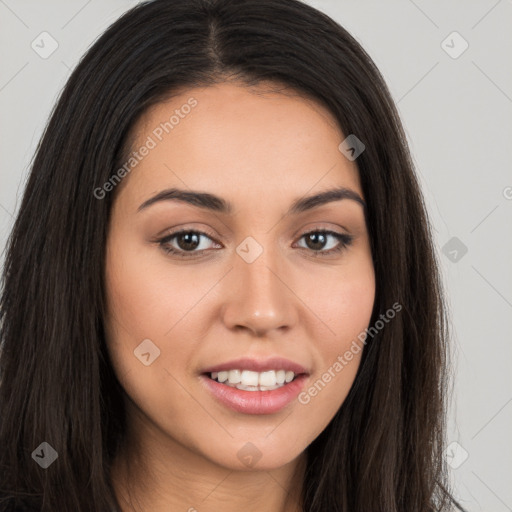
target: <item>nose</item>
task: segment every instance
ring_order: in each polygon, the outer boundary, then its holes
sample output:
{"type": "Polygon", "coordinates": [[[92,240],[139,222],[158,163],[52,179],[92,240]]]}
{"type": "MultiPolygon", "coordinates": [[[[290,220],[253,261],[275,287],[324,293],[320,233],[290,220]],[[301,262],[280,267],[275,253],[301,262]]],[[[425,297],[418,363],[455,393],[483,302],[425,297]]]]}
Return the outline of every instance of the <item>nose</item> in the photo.
{"type": "Polygon", "coordinates": [[[293,327],[299,317],[297,307],[300,301],[293,291],[293,283],[290,283],[291,273],[286,271],[286,262],[279,260],[276,251],[271,251],[265,248],[260,256],[250,264],[237,254],[234,255],[234,267],[228,280],[222,312],[223,323],[231,330],[247,330],[254,336],[260,337],[271,336],[277,333],[287,331],[293,327]]]}

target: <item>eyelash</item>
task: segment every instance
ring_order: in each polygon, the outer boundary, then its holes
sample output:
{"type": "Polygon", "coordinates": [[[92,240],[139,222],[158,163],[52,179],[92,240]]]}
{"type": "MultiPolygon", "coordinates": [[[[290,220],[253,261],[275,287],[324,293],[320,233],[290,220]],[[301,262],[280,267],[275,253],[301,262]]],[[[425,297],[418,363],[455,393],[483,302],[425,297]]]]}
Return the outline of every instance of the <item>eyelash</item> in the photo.
{"type": "MultiPolygon", "coordinates": [[[[205,249],[201,251],[189,251],[179,250],[169,245],[168,245],[171,240],[183,234],[195,234],[206,237],[214,241],[211,236],[204,232],[188,229],[184,229],[168,235],[156,241],[165,253],[184,258],[191,258],[196,255],[209,249],[205,249]]],[[[309,251],[316,257],[319,256],[329,256],[340,252],[352,244],[353,240],[353,236],[339,233],[325,229],[316,229],[302,234],[299,240],[308,235],[315,234],[319,234],[330,235],[336,238],[339,242],[338,246],[327,251],[320,250],[318,251],[302,247],[301,249],[309,251]]]]}

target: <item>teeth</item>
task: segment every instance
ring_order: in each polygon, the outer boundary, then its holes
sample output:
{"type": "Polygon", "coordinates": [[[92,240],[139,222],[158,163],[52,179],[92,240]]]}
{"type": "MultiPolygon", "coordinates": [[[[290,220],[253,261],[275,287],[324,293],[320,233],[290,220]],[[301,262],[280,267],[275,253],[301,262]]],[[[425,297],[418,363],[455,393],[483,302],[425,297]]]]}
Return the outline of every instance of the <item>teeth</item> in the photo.
{"type": "Polygon", "coordinates": [[[240,382],[245,386],[258,386],[259,382],[258,381],[258,372],[251,371],[247,370],[243,370],[241,375],[241,379],[240,382]]]}
{"type": "Polygon", "coordinates": [[[237,388],[237,389],[249,391],[258,391],[260,387],[256,386],[249,386],[241,384],[237,384],[237,385],[232,386],[237,388]]]}
{"type": "Polygon", "coordinates": [[[264,386],[272,386],[276,385],[276,372],[274,371],[266,371],[268,372],[263,372],[259,374],[259,385],[264,386]]]}
{"type": "Polygon", "coordinates": [[[246,370],[233,369],[228,371],[212,372],[211,377],[212,379],[229,386],[248,391],[269,390],[277,389],[290,382],[294,379],[295,375],[293,371],[277,370],[272,370],[261,372],[246,370]]]}
{"type": "Polygon", "coordinates": [[[230,370],[229,373],[228,378],[228,382],[231,384],[237,384],[241,382],[241,374],[240,370],[230,370]]]}

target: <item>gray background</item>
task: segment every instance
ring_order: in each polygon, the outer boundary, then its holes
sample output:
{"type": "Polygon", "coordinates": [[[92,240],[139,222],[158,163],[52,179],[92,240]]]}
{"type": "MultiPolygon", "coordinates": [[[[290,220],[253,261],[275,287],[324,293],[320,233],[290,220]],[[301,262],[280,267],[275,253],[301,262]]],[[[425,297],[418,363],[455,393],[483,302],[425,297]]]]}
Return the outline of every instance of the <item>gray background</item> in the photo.
{"type": "MultiPolygon", "coordinates": [[[[511,170],[512,100],[512,0],[453,0],[449,2],[418,0],[371,1],[365,0],[309,0],[310,4],[330,15],[353,34],[373,58],[386,79],[401,114],[433,222],[449,300],[453,332],[454,374],[455,385],[449,420],[448,443],[454,443],[446,455],[457,494],[470,511],[512,511],[512,375],[512,338],[510,331],[512,316],[512,174],[511,170]]],[[[105,0],[0,0],[0,155],[0,248],[4,248],[19,202],[33,153],[55,100],[81,55],[105,28],[136,1],[105,0]],[[51,50],[51,41],[38,36],[46,30],[59,46],[48,58],[42,58],[30,45],[39,45],[39,52],[51,50]]]]}

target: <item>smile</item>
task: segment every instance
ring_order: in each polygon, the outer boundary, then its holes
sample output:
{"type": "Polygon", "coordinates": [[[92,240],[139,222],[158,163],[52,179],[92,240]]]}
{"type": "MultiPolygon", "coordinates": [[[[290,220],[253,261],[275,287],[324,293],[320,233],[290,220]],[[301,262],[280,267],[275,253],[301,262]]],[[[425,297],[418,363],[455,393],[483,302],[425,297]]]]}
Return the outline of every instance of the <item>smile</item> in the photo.
{"type": "MultiPolygon", "coordinates": [[[[216,379],[212,378],[215,372],[201,375],[201,382],[217,402],[230,409],[242,414],[259,415],[271,414],[279,412],[294,401],[303,389],[308,378],[308,374],[293,375],[291,380],[287,383],[285,374],[285,382],[278,384],[276,379],[282,380],[282,373],[271,371],[258,373],[250,372],[243,377],[244,371],[240,372],[241,383],[229,383],[230,370],[225,381],[220,383],[218,373],[216,379]],[[277,383],[270,386],[263,386],[259,384],[261,375],[264,382],[270,382],[273,378],[277,383]],[[255,377],[254,373],[258,379],[258,386],[242,384],[245,382],[256,382],[255,377]],[[263,375],[273,373],[274,375],[263,375]]],[[[224,372],[218,372],[223,373],[220,378],[225,378],[224,372]]]]}
{"type": "Polygon", "coordinates": [[[230,371],[210,372],[210,378],[228,386],[247,391],[268,391],[277,389],[292,381],[296,376],[293,371],[277,370],[273,370],[261,372],[246,370],[235,369],[230,371]]]}

